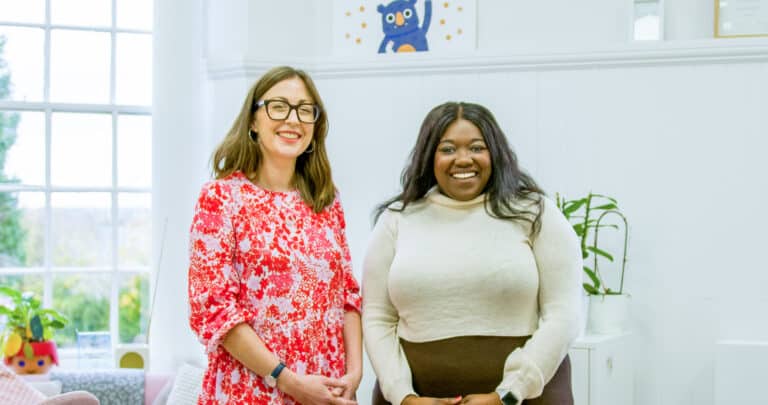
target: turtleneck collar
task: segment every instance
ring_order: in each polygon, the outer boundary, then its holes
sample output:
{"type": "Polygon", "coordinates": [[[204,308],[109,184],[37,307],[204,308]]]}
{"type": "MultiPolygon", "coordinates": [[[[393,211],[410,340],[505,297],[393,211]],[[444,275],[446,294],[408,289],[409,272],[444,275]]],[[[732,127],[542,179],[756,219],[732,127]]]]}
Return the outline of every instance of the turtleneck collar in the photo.
{"type": "Polygon", "coordinates": [[[449,197],[440,192],[437,186],[435,186],[427,192],[425,196],[428,201],[443,206],[455,208],[467,208],[476,206],[484,203],[486,194],[484,193],[479,195],[471,200],[463,201],[456,200],[449,197]]]}

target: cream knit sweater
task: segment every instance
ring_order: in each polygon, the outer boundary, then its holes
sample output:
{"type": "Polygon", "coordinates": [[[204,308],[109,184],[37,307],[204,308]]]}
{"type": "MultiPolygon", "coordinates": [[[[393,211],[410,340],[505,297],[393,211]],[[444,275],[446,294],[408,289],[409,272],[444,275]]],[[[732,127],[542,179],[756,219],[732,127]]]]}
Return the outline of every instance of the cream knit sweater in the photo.
{"type": "Polygon", "coordinates": [[[526,344],[509,355],[505,362],[504,375],[499,387],[511,391],[519,398],[534,398],[540,395],[545,384],[553,376],[580,328],[581,256],[578,240],[570,225],[551,200],[545,198],[540,233],[532,241],[528,236],[530,224],[492,218],[484,209],[484,194],[466,203],[454,200],[432,189],[422,201],[409,205],[404,213],[385,210],[375,226],[364,262],[363,289],[363,321],[365,346],[385,398],[395,405],[399,405],[407,394],[414,394],[409,367],[398,338],[414,342],[426,342],[460,336],[533,336],[526,344]]]}

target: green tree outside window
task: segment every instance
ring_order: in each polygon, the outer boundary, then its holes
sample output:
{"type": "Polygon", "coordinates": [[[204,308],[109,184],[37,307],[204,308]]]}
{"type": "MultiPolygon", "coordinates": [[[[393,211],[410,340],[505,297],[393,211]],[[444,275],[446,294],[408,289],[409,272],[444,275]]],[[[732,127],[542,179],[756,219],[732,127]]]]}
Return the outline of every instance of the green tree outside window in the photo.
{"type": "MultiPolygon", "coordinates": [[[[26,265],[26,253],[24,248],[25,232],[21,225],[21,212],[18,207],[18,201],[13,194],[6,192],[0,192],[0,267],[26,265]]],[[[0,111],[0,183],[17,183],[18,179],[11,178],[5,172],[5,165],[8,150],[12,147],[16,140],[17,135],[16,130],[19,120],[19,114],[0,111]]],[[[10,96],[11,76],[3,56],[6,39],[0,35],[0,100],[6,99],[10,96]]]]}

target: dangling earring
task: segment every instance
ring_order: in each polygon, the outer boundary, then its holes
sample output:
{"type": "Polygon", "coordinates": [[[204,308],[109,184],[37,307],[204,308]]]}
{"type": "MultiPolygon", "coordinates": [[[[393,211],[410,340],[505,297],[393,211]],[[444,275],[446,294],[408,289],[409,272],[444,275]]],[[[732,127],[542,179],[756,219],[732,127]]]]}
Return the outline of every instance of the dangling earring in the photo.
{"type": "Polygon", "coordinates": [[[249,136],[253,142],[254,142],[258,144],[258,133],[254,131],[249,129],[249,136]]]}
{"type": "Polygon", "coordinates": [[[309,148],[304,151],[304,153],[309,154],[310,154],[314,151],[315,143],[316,142],[312,141],[309,148]]]}

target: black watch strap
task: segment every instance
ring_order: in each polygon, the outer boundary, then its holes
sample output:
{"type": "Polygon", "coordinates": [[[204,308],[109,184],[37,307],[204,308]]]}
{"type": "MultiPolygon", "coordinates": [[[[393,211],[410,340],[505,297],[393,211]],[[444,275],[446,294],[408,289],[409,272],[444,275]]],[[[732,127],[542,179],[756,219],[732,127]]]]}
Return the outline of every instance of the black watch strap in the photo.
{"type": "Polygon", "coordinates": [[[515,397],[515,395],[510,392],[507,392],[501,399],[503,405],[517,405],[519,404],[519,400],[515,397]]]}
{"type": "Polygon", "coordinates": [[[270,376],[276,380],[280,374],[286,366],[283,362],[280,362],[270,374],[270,376]]]}

